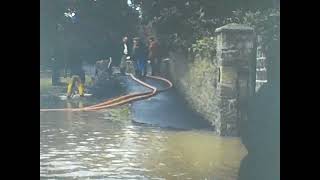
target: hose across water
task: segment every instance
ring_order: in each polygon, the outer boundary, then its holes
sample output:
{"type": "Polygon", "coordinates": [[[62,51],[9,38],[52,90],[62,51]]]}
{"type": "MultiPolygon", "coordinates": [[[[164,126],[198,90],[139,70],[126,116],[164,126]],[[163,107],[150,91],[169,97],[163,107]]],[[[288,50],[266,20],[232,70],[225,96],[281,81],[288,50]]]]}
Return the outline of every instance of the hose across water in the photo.
{"type": "Polygon", "coordinates": [[[126,95],[111,99],[101,103],[82,108],[71,108],[51,109],[40,109],[40,112],[59,111],[74,111],[72,112],[79,111],[95,111],[99,110],[113,107],[118,106],[129,103],[135,101],[144,99],[149,98],[155,95],[160,92],[163,92],[171,88],[173,85],[170,81],[164,78],[157,76],[145,76],[152,79],[160,80],[165,82],[169,85],[164,89],[158,90],[157,88],[138,79],[134,76],[131,74],[128,75],[135,81],[147,88],[151,90],[152,91],[134,93],[126,95]]]}

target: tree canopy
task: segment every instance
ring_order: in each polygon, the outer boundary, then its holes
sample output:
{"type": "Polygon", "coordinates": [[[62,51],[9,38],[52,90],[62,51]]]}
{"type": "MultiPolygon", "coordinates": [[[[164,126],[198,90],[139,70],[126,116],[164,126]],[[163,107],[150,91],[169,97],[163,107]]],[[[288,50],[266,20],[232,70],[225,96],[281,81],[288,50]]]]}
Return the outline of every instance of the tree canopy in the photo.
{"type": "Polygon", "coordinates": [[[269,9],[279,9],[279,0],[197,0],[132,0],[132,2],[135,6],[140,8],[142,13],[143,23],[153,30],[160,40],[162,38],[162,43],[169,47],[168,49],[176,49],[181,47],[185,49],[190,48],[193,43],[204,37],[209,37],[214,35],[214,30],[219,27],[228,23],[235,22],[247,24],[259,28],[256,30],[263,33],[264,29],[269,29],[273,33],[280,28],[275,27],[274,29],[272,24],[279,24],[280,21],[270,21],[269,15],[272,13],[278,17],[280,13],[275,13],[269,9]],[[271,22],[271,27],[265,27],[270,25],[271,22]]]}
{"type": "Polygon", "coordinates": [[[118,59],[119,54],[115,49],[120,42],[123,35],[130,35],[136,32],[138,19],[138,12],[127,5],[127,0],[119,0],[115,1],[111,0],[41,0],[40,15],[40,26],[41,60],[45,62],[53,56],[59,56],[62,62],[63,60],[63,54],[68,53],[68,47],[75,46],[82,50],[82,56],[87,61],[95,61],[100,58],[105,58],[111,56],[118,59]]]}
{"type": "Polygon", "coordinates": [[[168,0],[131,0],[130,7],[127,0],[41,0],[40,21],[41,60],[46,61],[54,55],[63,61],[63,54],[68,53],[68,47],[72,46],[76,46],[81,50],[83,58],[87,61],[93,61],[111,56],[116,59],[119,59],[120,54],[116,49],[120,42],[123,35],[133,36],[139,34],[145,36],[151,33],[157,37],[163,45],[169,49],[190,48],[197,40],[214,35],[214,30],[218,27],[232,22],[243,23],[254,27],[259,34],[262,34],[264,39],[268,39],[275,34],[279,37],[280,19],[279,0],[168,0]]]}

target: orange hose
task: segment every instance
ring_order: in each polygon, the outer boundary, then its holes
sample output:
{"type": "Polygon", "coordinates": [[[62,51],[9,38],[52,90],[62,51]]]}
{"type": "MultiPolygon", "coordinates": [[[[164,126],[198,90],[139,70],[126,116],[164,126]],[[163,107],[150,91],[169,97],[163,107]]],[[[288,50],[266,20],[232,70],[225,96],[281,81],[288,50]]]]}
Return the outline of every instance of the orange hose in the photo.
{"type": "Polygon", "coordinates": [[[148,88],[152,90],[153,91],[138,93],[134,93],[118,97],[119,98],[114,98],[98,104],[82,108],[74,108],[54,109],[40,109],[40,112],[59,111],[73,111],[71,112],[80,111],[94,111],[113,107],[125,104],[131,102],[148,98],[153,96],[160,92],[166,91],[166,90],[170,89],[173,85],[170,81],[164,78],[155,76],[146,76],[149,78],[165,81],[169,86],[164,89],[160,90],[159,90],[155,87],[148,84],[138,79],[131,74],[130,73],[130,77],[135,81],[148,88]]]}

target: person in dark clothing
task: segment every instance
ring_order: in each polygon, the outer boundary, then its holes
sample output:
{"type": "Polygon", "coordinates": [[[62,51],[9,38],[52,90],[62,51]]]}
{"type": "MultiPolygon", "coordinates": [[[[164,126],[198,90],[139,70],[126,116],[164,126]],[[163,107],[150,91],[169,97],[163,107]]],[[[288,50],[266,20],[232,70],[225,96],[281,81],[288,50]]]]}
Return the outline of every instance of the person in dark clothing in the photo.
{"type": "Polygon", "coordinates": [[[51,58],[52,75],[52,85],[55,86],[60,84],[59,69],[58,63],[56,59],[55,58],[51,58]]]}
{"type": "Polygon", "coordinates": [[[149,53],[148,57],[151,62],[152,71],[152,75],[159,75],[160,73],[160,66],[159,49],[159,45],[157,41],[156,41],[154,37],[150,37],[149,40],[149,53]]]}
{"type": "Polygon", "coordinates": [[[141,39],[136,37],[136,38],[133,39],[132,57],[132,58],[134,62],[135,68],[135,73],[138,78],[141,78],[146,76],[146,65],[147,61],[148,51],[147,47],[142,43],[141,39]]]}
{"type": "Polygon", "coordinates": [[[55,86],[63,84],[60,81],[60,71],[63,66],[62,65],[64,60],[64,39],[63,34],[64,28],[61,24],[57,24],[56,30],[55,33],[55,40],[53,41],[53,45],[51,57],[52,78],[52,86],[53,84],[55,86]]]}
{"type": "Polygon", "coordinates": [[[123,75],[126,71],[126,63],[127,59],[131,59],[130,58],[131,51],[130,46],[128,42],[128,38],[126,35],[123,39],[121,46],[121,51],[122,55],[120,65],[120,71],[123,75]]]}

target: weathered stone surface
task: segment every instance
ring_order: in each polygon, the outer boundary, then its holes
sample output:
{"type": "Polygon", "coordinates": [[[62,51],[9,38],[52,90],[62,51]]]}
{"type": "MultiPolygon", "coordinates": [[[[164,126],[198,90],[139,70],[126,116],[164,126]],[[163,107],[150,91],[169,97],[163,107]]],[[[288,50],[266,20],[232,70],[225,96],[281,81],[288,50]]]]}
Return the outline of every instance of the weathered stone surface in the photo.
{"type": "Polygon", "coordinates": [[[238,135],[239,129],[238,125],[244,116],[241,114],[246,114],[246,108],[240,107],[239,105],[246,107],[247,99],[254,90],[255,87],[250,86],[255,78],[250,77],[255,71],[255,61],[254,57],[255,49],[254,44],[255,36],[252,28],[237,24],[229,24],[215,30],[218,34],[218,40],[223,42],[217,42],[217,57],[221,71],[221,82],[220,89],[221,89],[220,96],[221,94],[220,107],[220,135],[227,136],[233,136],[238,135]]]}
{"type": "Polygon", "coordinates": [[[257,58],[257,70],[262,68],[266,69],[266,58],[264,57],[259,57],[261,58],[257,58]]]}
{"type": "Polygon", "coordinates": [[[220,83],[222,84],[232,86],[230,87],[235,88],[235,86],[237,79],[238,74],[237,69],[236,67],[232,66],[221,66],[220,71],[221,72],[220,79],[220,83]]]}
{"type": "Polygon", "coordinates": [[[237,97],[237,90],[236,86],[231,86],[221,85],[220,88],[220,94],[218,94],[222,97],[226,97],[235,98],[237,97]]]}
{"type": "Polygon", "coordinates": [[[232,23],[228,24],[219,28],[218,27],[215,31],[216,33],[228,31],[239,32],[239,33],[244,32],[253,32],[254,29],[245,25],[235,23],[232,23]]]}
{"type": "Polygon", "coordinates": [[[256,79],[259,80],[267,80],[267,71],[265,70],[257,70],[256,79]]]}
{"type": "Polygon", "coordinates": [[[257,38],[257,45],[256,62],[256,86],[255,91],[258,92],[260,88],[263,84],[267,83],[268,76],[267,71],[267,60],[264,48],[262,46],[263,41],[262,40],[261,36],[258,35],[257,38]]]}
{"type": "Polygon", "coordinates": [[[199,56],[193,61],[188,64],[186,63],[187,59],[180,54],[172,53],[169,67],[169,71],[161,70],[161,72],[167,72],[174,84],[174,85],[186,99],[189,106],[206,119],[211,122],[214,127],[218,126],[216,119],[219,119],[218,115],[219,107],[219,99],[217,98],[219,95],[217,90],[218,86],[218,76],[219,72],[216,65],[213,63],[212,59],[203,57],[203,59],[199,56]]]}

